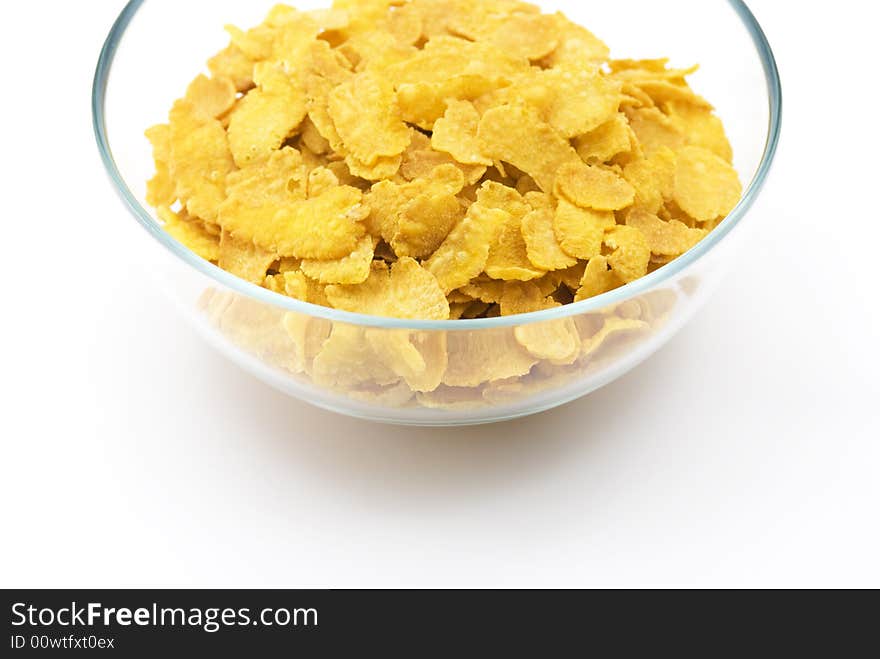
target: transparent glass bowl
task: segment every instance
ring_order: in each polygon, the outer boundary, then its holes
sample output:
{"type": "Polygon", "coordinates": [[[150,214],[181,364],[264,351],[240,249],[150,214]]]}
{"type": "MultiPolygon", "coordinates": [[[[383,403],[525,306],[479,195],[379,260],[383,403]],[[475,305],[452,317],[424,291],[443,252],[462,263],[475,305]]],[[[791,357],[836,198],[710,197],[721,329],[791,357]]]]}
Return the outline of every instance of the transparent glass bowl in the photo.
{"type": "MultiPolygon", "coordinates": [[[[260,22],[274,0],[218,0],[180,3],[172,0],[131,0],[111,30],[98,62],[93,93],[94,126],[101,154],[114,185],[134,217],[155,238],[154,260],[148,265],[183,312],[209,342],[245,370],[286,393],[323,408],[370,420],[424,426],[467,425],[505,420],[547,410],[586,395],[626,373],[664,345],[700,308],[732,260],[744,219],[758,196],[772,163],[780,131],[781,89],[773,53],[756,19],[740,0],[657,0],[538,2],[545,11],[561,10],[609,43],[614,57],[671,57],[673,65],[701,64],[701,71],[690,80],[693,87],[717,107],[736,153],[735,164],[747,188],[741,203],[714,232],[686,255],[641,280],[597,298],[540,313],[491,319],[435,322],[417,322],[364,316],[313,306],[246,283],[204,261],[166,234],[145,201],[145,185],[153,171],[150,147],[142,133],[148,126],[165,121],[170,106],[210,56],[229,42],[221,27],[229,22],[247,28],[260,22]]],[[[290,3],[306,10],[328,5],[329,1],[290,3]]]]}

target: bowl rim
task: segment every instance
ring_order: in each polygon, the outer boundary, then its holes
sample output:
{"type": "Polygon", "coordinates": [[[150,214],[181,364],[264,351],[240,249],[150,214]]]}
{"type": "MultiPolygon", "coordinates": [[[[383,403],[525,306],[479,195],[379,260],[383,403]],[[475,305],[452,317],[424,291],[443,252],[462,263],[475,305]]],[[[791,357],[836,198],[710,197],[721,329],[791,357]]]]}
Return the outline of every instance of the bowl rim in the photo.
{"type": "Polygon", "coordinates": [[[695,247],[677,259],[648,275],[605,294],[552,309],[524,314],[485,319],[470,319],[435,321],[388,318],[343,311],[308,303],[284,296],[241,279],[201,258],[163,230],[129,187],[115,162],[106,127],[106,93],[116,53],[128,27],[145,0],[129,0],[114,23],[102,48],[94,76],[91,100],[93,130],[104,166],[120,197],[139,224],[170,252],[202,274],[231,290],[261,302],[287,311],[338,322],[367,327],[395,329],[459,331],[493,328],[507,328],[572,317],[606,308],[641,295],[674,278],[707,255],[737,227],[755,202],[765,184],[775,158],[781,133],[783,99],[780,77],[774,53],[760,24],[743,0],[726,0],[748,31],[759,55],[764,72],[769,102],[769,122],[766,142],[760,164],[738,204],[725,220],[695,247]]]}

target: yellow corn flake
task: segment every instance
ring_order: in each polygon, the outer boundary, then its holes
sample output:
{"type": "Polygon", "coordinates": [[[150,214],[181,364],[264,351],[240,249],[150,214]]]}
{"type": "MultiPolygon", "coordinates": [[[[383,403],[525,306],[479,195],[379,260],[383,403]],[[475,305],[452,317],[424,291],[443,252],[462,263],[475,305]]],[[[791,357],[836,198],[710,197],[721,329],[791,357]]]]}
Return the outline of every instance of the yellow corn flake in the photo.
{"type": "Polygon", "coordinates": [[[330,153],[332,149],[331,145],[321,134],[310,117],[306,117],[302,126],[300,138],[303,146],[308,150],[317,155],[324,155],[330,153]]]}
{"type": "Polygon", "coordinates": [[[486,172],[486,167],[479,165],[472,166],[460,164],[447,153],[433,150],[431,146],[431,139],[419,131],[413,131],[411,143],[404,154],[399,173],[409,182],[420,178],[428,178],[436,167],[446,164],[455,165],[464,174],[466,185],[472,185],[479,181],[486,172]]]}
{"type": "Polygon", "coordinates": [[[231,79],[221,77],[209,78],[201,74],[188,86],[185,99],[192,104],[196,112],[200,113],[210,119],[218,118],[227,113],[235,105],[237,90],[231,79]]]}
{"type": "Polygon", "coordinates": [[[689,145],[701,147],[713,152],[728,163],[733,163],[733,151],[721,121],[710,109],[685,102],[673,101],[664,105],[670,120],[686,137],[689,145]]]}
{"type": "Polygon", "coordinates": [[[382,238],[386,243],[390,244],[397,232],[400,215],[407,204],[411,201],[422,191],[423,182],[413,182],[409,185],[401,185],[388,180],[383,180],[373,185],[369,192],[365,195],[364,199],[370,210],[367,220],[367,227],[370,234],[382,238]]]}
{"type": "Polygon", "coordinates": [[[400,318],[439,320],[449,319],[449,305],[444,292],[433,275],[412,258],[404,257],[395,263],[390,270],[384,262],[373,262],[370,278],[359,286],[329,286],[326,290],[327,297],[335,308],[351,312],[400,318]]]}
{"type": "Polygon", "coordinates": [[[630,135],[630,130],[626,114],[616,113],[613,118],[607,121],[592,131],[577,137],[573,143],[582,160],[589,164],[598,164],[610,161],[620,154],[629,153],[632,147],[630,135]]]}
{"type": "Polygon", "coordinates": [[[493,279],[527,281],[542,277],[546,271],[535,268],[528,256],[527,248],[522,231],[522,220],[532,209],[516,190],[491,181],[484,184],[478,192],[476,203],[485,208],[503,210],[509,217],[502,227],[496,239],[491,246],[484,271],[493,279]]]}
{"type": "Polygon", "coordinates": [[[509,220],[510,214],[503,210],[486,208],[475,202],[470,206],[466,215],[456,226],[434,254],[424,264],[426,269],[434,275],[445,293],[461,288],[484,271],[489,255],[490,245],[494,243],[496,237],[509,220]]]}
{"type": "Polygon", "coordinates": [[[269,364],[293,372],[296,348],[283,326],[283,312],[274,307],[241,295],[230,294],[218,294],[209,302],[213,308],[209,312],[221,332],[228,338],[231,343],[255,355],[269,364]]]}
{"type": "Polygon", "coordinates": [[[538,360],[519,344],[512,329],[508,328],[486,329],[473,332],[449,332],[448,337],[449,364],[442,380],[445,385],[452,387],[477,387],[485,383],[526,375],[530,372],[538,360]]]}
{"type": "Polygon", "coordinates": [[[340,323],[335,323],[329,337],[324,343],[313,363],[313,377],[316,383],[322,386],[344,388],[366,384],[375,384],[381,386],[393,385],[399,382],[401,378],[379,358],[366,338],[364,329],[340,323]]]}
{"type": "Polygon", "coordinates": [[[219,236],[207,230],[203,222],[174,212],[166,207],[159,207],[157,212],[163,223],[163,228],[174,238],[202,258],[211,262],[218,262],[220,249],[220,240],[219,236]]]}
{"type": "Polygon", "coordinates": [[[635,197],[635,190],[626,180],[612,171],[578,162],[563,165],[557,173],[555,189],[558,197],[564,197],[579,207],[600,211],[613,211],[623,209],[633,204],[635,197]]]}
{"type": "Polygon", "coordinates": [[[362,202],[362,192],[356,188],[341,186],[332,189],[321,195],[307,200],[295,202],[277,212],[271,221],[258,227],[248,227],[257,244],[271,247],[278,255],[317,260],[330,260],[342,258],[352,253],[365,233],[363,222],[369,210],[362,202]]]}
{"type": "Polygon", "coordinates": [[[392,245],[397,255],[421,258],[426,258],[437,251],[454,227],[461,221],[465,214],[465,210],[455,196],[450,194],[431,195],[423,194],[418,196],[403,209],[392,245]]]}
{"type": "Polygon", "coordinates": [[[487,279],[476,279],[470,284],[461,288],[458,292],[468,296],[475,300],[490,304],[499,304],[504,296],[505,286],[505,282],[486,278],[487,279]]]}
{"type": "Polygon", "coordinates": [[[615,341],[626,341],[638,337],[650,329],[649,323],[639,320],[632,320],[610,316],[605,318],[601,329],[594,335],[583,341],[582,346],[582,357],[595,360],[611,347],[615,341]]]}
{"type": "Polygon", "coordinates": [[[709,222],[728,215],[739,202],[742,194],[742,187],[737,173],[730,164],[712,152],[700,147],[686,147],[678,153],[675,175],[675,184],[674,199],[681,209],[700,222],[709,222]]]}
{"type": "Polygon", "coordinates": [[[308,279],[303,272],[298,270],[285,272],[280,275],[283,283],[284,294],[288,296],[305,302],[309,302],[309,286],[308,279]]]}
{"type": "Polygon", "coordinates": [[[311,198],[318,197],[327,192],[340,185],[340,182],[337,176],[330,168],[319,166],[311,170],[308,176],[307,182],[306,197],[311,198]]]}
{"type": "Polygon", "coordinates": [[[331,306],[326,296],[326,286],[308,277],[300,270],[292,270],[283,273],[284,285],[284,293],[288,296],[311,304],[328,307],[331,306]]]}
{"type": "Polygon", "coordinates": [[[578,261],[575,265],[569,268],[552,272],[547,275],[547,280],[554,283],[558,294],[575,293],[578,289],[586,267],[586,261],[578,261]]]}
{"type": "Polygon", "coordinates": [[[623,170],[623,176],[633,187],[635,191],[634,206],[653,214],[659,213],[666,201],[671,200],[674,192],[674,187],[676,167],[676,155],[668,149],[663,148],[657,151],[649,157],[636,160],[626,165],[623,170]]]}
{"type": "Polygon", "coordinates": [[[359,162],[367,166],[375,165],[380,158],[393,158],[401,155],[410,143],[410,130],[400,117],[393,88],[389,81],[369,72],[364,72],[335,88],[330,94],[328,110],[346,151],[359,162]]]}
{"type": "Polygon", "coordinates": [[[249,92],[237,105],[230,116],[229,141],[236,164],[241,167],[266,158],[281,147],[282,143],[297,130],[307,114],[305,91],[301,84],[290,77],[281,69],[273,65],[259,64],[256,69],[257,88],[249,92]]]}
{"type": "Polygon", "coordinates": [[[376,242],[371,236],[366,236],[360,240],[357,247],[353,253],[343,258],[329,261],[321,261],[303,260],[301,267],[303,274],[323,284],[344,284],[349,285],[360,284],[366,281],[370,275],[376,242]]]}
{"type": "Polygon", "coordinates": [[[382,157],[377,158],[375,162],[368,164],[362,162],[352,155],[348,155],[345,160],[350,172],[355,176],[370,181],[379,181],[385,179],[394,177],[398,172],[402,163],[402,156],[382,157]]]}
{"type": "Polygon", "coordinates": [[[372,234],[379,236],[394,247],[397,256],[428,256],[435,251],[464,213],[455,195],[459,193],[464,185],[463,173],[452,164],[443,164],[431,170],[427,176],[405,183],[396,183],[385,180],[374,185],[366,198],[370,211],[368,224],[372,234]],[[397,249],[404,250],[406,254],[401,254],[397,249]]]}
{"type": "Polygon", "coordinates": [[[387,30],[400,45],[410,46],[415,45],[422,37],[424,25],[421,13],[419,12],[418,7],[413,4],[407,4],[397,7],[387,15],[386,22],[387,30]]]}
{"type": "Polygon", "coordinates": [[[170,149],[170,129],[168,125],[164,124],[149,128],[145,134],[153,148],[153,154],[156,170],[154,177],[148,182],[146,201],[155,208],[168,207],[172,206],[177,200],[177,195],[175,182],[170,173],[169,161],[171,156],[170,149]]]}
{"type": "Polygon", "coordinates": [[[547,121],[565,137],[572,138],[592,131],[611,119],[618,111],[620,103],[620,87],[601,75],[591,71],[574,73],[563,70],[548,81],[556,91],[554,101],[549,110],[547,121]]]}
{"type": "Polygon", "coordinates": [[[286,295],[285,283],[285,279],[283,275],[277,274],[270,274],[265,277],[263,284],[263,287],[275,293],[282,295],[286,295]]]}
{"type": "Polygon", "coordinates": [[[564,199],[560,199],[554,218],[554,231],[559,245],[563,252],[576,259],[588,260],[601,253],[605,232],[616,225],[613,213],[581,208],[570,203],[564,199]]]}
{"type": "Polygon", "coordinates": [[[626,111],[630,125],[636,135],[643,150],[649,156],[660,149],[665,148],[675,151],[683,147],[687,141],[686,133],[673,121],[657,108],[652,107],[626,111]]]}
{"type": "Polygon", "coordinates": [[[283,326],[295,347],[295,354],[290,362],[292,373],[309,373],[312,369],[314,360],[320,352],[329,337],[333,327],[332,323],[326,320],[307,315],[295,313],[286,313],[282,321],[283,326]]]}
{"type": "Polygon", "coordinates": [[[416,47],[401,44],[391,33],[379,30],[367,33],[357,34],[338,46],[338,50],[352,63],[354,70],[359,72],[371,69],[377,71],[383,71],[387,68],[406,61],[419,51],[416,47]]]}
{"type": "Polygon", "coordinates": [[[322,39],[309,43],[309,48],[308,62],[311,73],[328,82],[332,85],[338,85],[351,79],[354,74],[351,63],[339,50],[332,48],[327,41],[322,39]]]}
{"type": "Polygon", "coordinates": [[[432,83],[444,83],[459,76],[478,76],[491,80],[511,80],[531,69],[528,60],[506,52],[487,42],[475,42],[452,36],[437,36],[430,39],[422,50],[418,50],[405,60],[388,67],[383,73],[398,89],[407,84],[432,83]]]}
{"type": "Polygon", "coordinates": [[[492,160],[481,155],[479,142],[477,135],[480,119],[480,115],[471,103],[464,101],[451,100],[443,117],[435,123],[431,141],[433,148],[439,151],[447,152],[458,162],[470,165],[492,165],[492,160]]]}
{"type": "Polygon", "coordinates": [[[529,212],[522,220],[522,233],[526,246],[528,259],[537,269],[548,271],[564,270],[577,264],[577,259],[570,256],[563,250],[559,243],[555,232],[554,223],[555,214],[552,209],[540,209],[529,212]]]}
{"type": "Polygon", "coordinates": [[[583,164],[569,142],[548,124],[542,121],[534,108],[524,105],[506,105],[487,111],[483,116],[478,129],[481,152],[492,159],[509,163],[531,176],[544,192],[552,192],[558,171],[566,164],[583,164]]]}
{"type": "MultiPolygon", "coordinates": [[[[279,4],[271,9],[262,29],[267,31],[265,35],[260,34],[258,40],[262,43],[269,40],[270,56],[256,59],[269,60],[281,64],[286,71],[294,71],[301,63],[308,52],[310,47],[323,28],[318,19],[334,21],[330,15],[323,17],[318,13],[311,12],[305,13],[288,6],[279,4]]],[[[250,33],[258,32],[261,28],[257,28],[250,33]]],[[[233,34],[233,43],[236,38],[233,34]]]]}
{"type": "Polygon", "coordinates": [[[246,31],[231,25],[224,26],[231,39],[232,45],[241,51],[250,59],[255,62],[267,60],[273,58],[275,38],[277,33],[270,25],[263,24],[246,31]]]}
{"type": "Polygon", "coordinates": [[[651,250],[652,256],[677,257],[688,251],[697,244],[707,235],[707,230],[691,228],[676,220],[664,221],[655,215],[639,209],[635,209],[628,213],[626,222],[627,226],[635,228],[644,235],[651,250]]]}
{"type": "Polygon", "coordinates": [[[348,16],[348,23],[345,30],[347,34],[352,36],[373,30],[380,21],[385,18],[390,7],[399,3],[388,0],[333,0],[333,10],[345,12],[348,16]]]}
{"type": "Polygon", "coordinates": [[[704,99],[696,94],[685,84],[676,84],[667,80],[651,79],[653,80],[634,80],[634,84],[649,96],[650,96],[654,103],[658,105],[674,101],[686,102],[692,105],[701,107],[712,110],[712,106],[704,99]]]}
{"type": "Polygon", "coordinates": [[[443,117],[452,101],[473,101],[510,83],[505,78],[489,78],[476,74],[456,75],[438,82],[403,83],[398,87],[397,98],[399,109],[404,120],[425,130],[433,130],[436,122],[443,117]]]}
{"type": "Polygon", "coordinates": [[[259,248],[253,242],[243,239],[239,239],[224,231],[221,237],[218,252],[218,266],[236,276],[246,281],[257,284],[262,285],[265,280],[268,270],[277,257],[274,253],[259,248]]]}
{"type": "Polygon", "coordinates": [[[513,55],[534,61],[539,60],[553,53],[559,45],[558,26],[556,16],[536,13],[477,14],[472,21],[453,20],[453,28],[456,33],[474,40],[484,40],[513,55]]]}
{"type": "Polygon", "coordinates": [[[509,217],[492,246],[486,264],[485,271],[491,278],[508,281],[528,281],[542,277],[546,274],[546,270],[536,268],[529,258],[527,247],[522,230],[522,218],[508,213],[509,217]]]}
{"type": "Polygon", "coordinates": [[[536,312],[558,307],[560,305],[548,297],[538,284],[534,282],[513,282],[504,282],[500,303],[501,316],[511,316],[536,312]]]}
{"type": "Polygon", "coordinates": [[[383,329],[372,330],[367,329],[366,337],[377,357],[397,375],[401,377],[413,392],[431,392],[440,387],[448,362],[447,343],[446,334],[442,332],[412,332],[405,330],[398,331],[383,329]]]}
{"type": "Polygon", "coordinates": [[[255,163],[228,176],[226,197],[219,209],[219,223],[228,231],[252,241],[271,224],[279,209],[306,197],[307,173],[300,153],[290,146],[273,153],[268,160],[255,163]]]}
{"type": "Polygon", "coordinates": [[[617,274],[609,268],[607,259],[602,255],[591,258],[585,269],[575,297],[576,302],[581,301],[604,294],[622,286],[624,283],[617,274]]]}
{"type": "Polygon", "coordinates": [[[581,349],[581,341],[576,327],[572,319],[559,319],[526,325],[515,328],[514,332],[517,340],[533,357],[542,360],[547,360],[557,365],[566,365],[574,363],[580,355],[581,349]]]}
{"type": "Polygon", "coordinates": [[[613,252],[608,258],[608,262],[612,270],[625,283],[629,283],[642,277],[647,274],[651,256],[651,251],[646,237],[638,230],[629,226],[617,226],[606,233],[604,242],[613,252]]]}
{"type": "Polygon", "coordinates": [[[253,78],[254,60],[250,59],[241,49],[234,45],[231,45],[209,60],[208,65],[209,70],[215,78],[224,78],[230,80],[238,92],[246,92],[253,88],[254,84],[253,78]]]}
{"type": "Polygon", "coordinates": [[[465,214],[465,209],[456,196],[464,186],[464,177],[459,169],[451,165],[442,165],[432,171],[429,179],[422,179],[426,182],[425,189],[402,207],[396,222],[396,228],[390,243],[398,257],[428,258],[437,250],[455,226],[461,221],[465,214]]]}
{"type": "Polygon", "coordinates": [[[235,168],[224,128],[218,120],[203,116],[189,101],[178,101],[171,111],[169,129],[169,174],[176,187],[176,196],[185,206],[190,214],[210,222],[216,221],[218,210],[225,197],[226,178],[235,168]]]}
{"type": "Polygon", "coordinates": [[[600,65],[608,60],[610,52],[608,46],[587,29],[572,22],[561,14],[557,14],[557,33],[559,37],[559,47],[542,60],[541,65],[547,68],[578,69],[586,65],[600,65]]]}
{"type": "Polygon", "coordinates": [[[610,120],[617,114],[620,104],[620,84],[607,78],[595,66],[576,70],[566,69],[537,69],[519,78],[509,87],[501,89],[489,99],[496,105],[502,103],[514,104],[523,101],[537,110],[540,118],[552,127],[563,137],[569,139],[588,133],[610,120]]]}

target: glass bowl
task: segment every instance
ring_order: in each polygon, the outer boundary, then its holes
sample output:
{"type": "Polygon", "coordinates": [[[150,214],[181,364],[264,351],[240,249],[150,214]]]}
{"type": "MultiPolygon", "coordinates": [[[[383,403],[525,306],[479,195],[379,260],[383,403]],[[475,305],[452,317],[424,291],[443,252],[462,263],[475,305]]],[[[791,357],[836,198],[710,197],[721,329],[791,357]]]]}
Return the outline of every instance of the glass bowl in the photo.
{"type": "MultiPolygon", "coordinates": [[[[104,163],[126,206],[155,241],[148,268],[206,340],[239,366],[275,388],[321,408],[365,419],[402,424],[430,426],[464,425],[502,421],[547,410],[593,392],[629,371],[664,345],[700,308],[734,258],[744,218],[753,205],[772,165],[780,130],[781,88],[773,54],[762,30],[745,3],[738,0],[635,0],[625,3],[585,0],[537,2],[545,11],[560,10],[611,45],[612,56],[632,58],[670,57],[674,65],[701,64],[700,72],[690,80],[694,89],[712,102],[725,123],[735,154],[735,165],[747,186],[740,204],[720,226],[690,252],[644,278],[605,295],[552,310],[520,316],[440,322],[407,321],[359,315],[307,304],[242,281],[199,258],[165,232],[143,198],[154,166],[144,129],[166,120],[168,109],[209,57],[229,42],[222,28],[228,22],[247,28],[260,22],[274,1],[218,0],[182,3],[169,0],[130,0],[112,28],[100,56],[93,89],[94,128],[104,163]]],[[[320,8],[330,2],[295,2],[300,9],[320,8]]]]}

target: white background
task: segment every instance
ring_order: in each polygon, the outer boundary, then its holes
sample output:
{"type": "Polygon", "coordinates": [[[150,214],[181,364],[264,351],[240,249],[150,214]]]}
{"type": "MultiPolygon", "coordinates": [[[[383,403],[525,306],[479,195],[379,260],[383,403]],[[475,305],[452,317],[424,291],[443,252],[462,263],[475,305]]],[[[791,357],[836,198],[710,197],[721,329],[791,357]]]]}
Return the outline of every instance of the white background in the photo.
{"type": "Polygon", "coordinates": [[[592,396],[551,413],[498,426],[445,431],[392,428],[336,417],[287,398],[245,376],[202,343],[130,257],[149,239],[122,210],[100,166],[90,127],[88,91],[100,44],[123,2],[112,0],[0,3],[6,83],[2,108],[2,362],[2,458],[0,462],[0,586],[880,586],[880,318],[880,179],[876,81],[877,39],[869,2],[799,3],[765,0],[750,3],[776,49],[786,93],[785,131],[775,170],[757,209],[763,223],[717,296],[669,346],[637,371],[592,396]]]}

